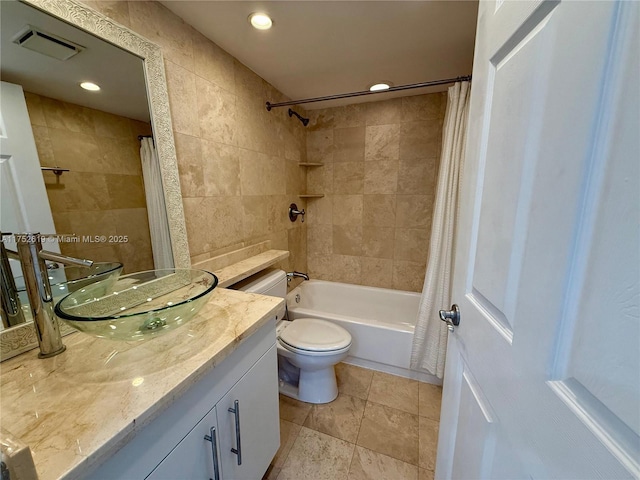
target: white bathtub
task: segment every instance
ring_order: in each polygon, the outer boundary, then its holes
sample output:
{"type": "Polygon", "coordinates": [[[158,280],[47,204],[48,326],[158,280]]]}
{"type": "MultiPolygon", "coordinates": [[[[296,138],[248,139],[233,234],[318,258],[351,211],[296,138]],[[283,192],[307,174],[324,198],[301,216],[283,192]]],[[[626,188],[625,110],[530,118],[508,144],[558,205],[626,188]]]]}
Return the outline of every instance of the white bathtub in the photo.
{"type": "Polygon", "coordinates": [[[435,377],[410,370],[410,359],[412,342],[420,299],[418,293],[316,280],[303,282],[287,295],[287,305],[290,319],[307,317],[323,319],[340,325],[352,334],[352,344],[349,355],[345,362],[385,372],[439,384],[441,382],[435,377]]]}

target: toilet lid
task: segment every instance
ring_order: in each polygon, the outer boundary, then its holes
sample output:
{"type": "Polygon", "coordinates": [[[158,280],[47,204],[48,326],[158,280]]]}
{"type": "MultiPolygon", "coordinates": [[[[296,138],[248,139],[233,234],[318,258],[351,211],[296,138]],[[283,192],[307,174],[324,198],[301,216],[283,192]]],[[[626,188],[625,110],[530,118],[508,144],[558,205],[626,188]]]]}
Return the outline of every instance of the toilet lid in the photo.
{"type": "Polygon", "coordinates": [[[313,351],[330,351],[343,349],[351,344],[351,336],[347,330],[335,324],[324,320],[308,318],[301,318],[291,322],[279,332],[278,338],[283,342],[297,349],[313,351]]]}

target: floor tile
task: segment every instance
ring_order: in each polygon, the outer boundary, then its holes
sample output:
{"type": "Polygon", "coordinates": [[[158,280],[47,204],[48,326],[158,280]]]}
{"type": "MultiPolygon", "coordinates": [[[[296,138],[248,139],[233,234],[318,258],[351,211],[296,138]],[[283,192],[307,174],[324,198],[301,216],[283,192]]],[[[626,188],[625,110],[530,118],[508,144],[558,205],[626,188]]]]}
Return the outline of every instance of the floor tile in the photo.
{"type": "Polygon", "coordinates": [[[437,447],[439,424],[439,422],[423,417],[419,417],[419,467],[432,471],[435,470],[435,466],[437,447]]]}
{"type": "Polygon", "coordinates": [[[428,418],[432,420],[439,421],[440,417],[440,413],[442,392],[442,388],[443,387],[421,382],[419,384],[419,415],[428,418]]]}
{"type": "Polygon", "coordinates": [[[377,480],[381,479],[398,480],[418,480],[418,467],[370,450],[359,446],[357,446],[354,453],[349,472],[348,480],[377,480]]]}
{"type": "Polygon", "coordinates": [[[419,468],[419,475],[418,480],[434,480],[434,471],[428,470],[421,468],[419,468]]]}
{"type": "Polygon", "coordinates": [[[291,422],[283,420],[280,420],[280,446],[276,454],[271,463],[274,468],[280,469],[284,463],[293,445],[293,444],[299,433],[301,426],[291,422]]]}
{"type": "Polygon", "coordinates": [[[312,404],[299,401],[281,394],[279,398],[280,410],[280,419],[288,421],[299,425],[303,424],[312,407],[312,404]]]}
{"type": "Polygon", "coordinates": [[[367,401],[365,411],[357,441],[358,445],[392,457],[414,465],[418,465],[418,448],[419,416],[367,401]]]}
{"type": "Polygon", "coordinates": [[[375,372],[373,376],[369,394],[368,401],[377,403],[413,414],[418,414],[418,403],[419,389],[417,381],[397,376],[379,372],[375,372]]]}
{"type": "Polygon", "coordinates": [[[340,394],[333,402],[313,406],[304,423],[305,427],[345,440],[355,444],[366,404],[365,400],[347,395],[340,394]]]}
{"type": "Polygon", "coordinates": [[[372,378],[374,372],[371,370],[343,363],[338,363],[335,368],[339,392],[365,400],[368,398],[372,378]]]}
{"type": "Polygon", "coordinates": [[[277,468],[272,465],[271,464],[268,470],[267,470],[262,478],[262,480],[277,480],[277,478],[280,472],[280,468],[277,468]]]}
{"type": "Polygon", "coordinates": [[[278,480],[346,480],[354,449],[354,445],[339,439],[302,427],[300,432],[278,476],[278,480]]]}

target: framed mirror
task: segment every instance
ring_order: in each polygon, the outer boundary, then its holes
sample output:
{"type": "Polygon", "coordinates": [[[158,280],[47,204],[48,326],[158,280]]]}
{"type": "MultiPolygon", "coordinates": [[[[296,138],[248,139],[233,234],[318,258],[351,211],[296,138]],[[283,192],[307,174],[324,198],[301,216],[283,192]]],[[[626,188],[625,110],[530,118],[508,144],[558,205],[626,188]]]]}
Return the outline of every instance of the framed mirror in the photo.
{"type": "MultiPolygon", "coordinates": [[[[163,267],[189,268],[190,262],[163,60],[160,47],[88,7],[71,0],[24,0],[2,2],[2,54],[0,61],[2,81],[2,148],[0,166],[3,224],[4,232],[28,229],[57,234],[58,241],[48,242],[43,248],[94,261],[123,263],[125,273],[163,267]],[[22,128],[13,128],[13,132],[31,130],[30,135],[9,135],[8,122],[21,122],[22,128]],[[84,82],[93,82],[100,91],[83,90],[79,85],[84,82]],[[30,165],[24,159],[34,157],[30,165]]],[[[35,331],[27,315],[24,322],[12,325],[5,321],[0,333],[0,361],[37,347],[35,331]]],[[[21,273],[14,261],[12,269],[18,278],[21,273]]],[[[5,246],[12,248],[10,237],[4,237],[5,246]]],[[[63,334],[72,331],[61,324],[63,334]]]]}

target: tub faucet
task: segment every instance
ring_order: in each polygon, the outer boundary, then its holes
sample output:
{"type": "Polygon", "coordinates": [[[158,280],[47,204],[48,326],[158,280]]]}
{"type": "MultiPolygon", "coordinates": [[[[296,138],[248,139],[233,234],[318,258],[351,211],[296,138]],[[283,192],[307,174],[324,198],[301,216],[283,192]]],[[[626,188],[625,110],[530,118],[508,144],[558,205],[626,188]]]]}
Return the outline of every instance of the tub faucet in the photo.
{"type": "Polygon", "coordinates": [[[296,271],[292,272],[290,272],[286,274],[288,284],[293,278],[298,277],[303,278],[303,279],[308,281],[310,279],[309,278],[308,274],[296,271]]]}
{"type": "Polygon", "coordinates": [[[39,358],[48,358],[62,353],[66,348],[62,341],[57,318],[54,313],[53,298],[49,281],[45,260],[47,260],[69,265],[90,266],[94,263],[89,260],[78,259],[53,252],[42,250],[41,237],[40,233],[24,233],[15,236],[19,256],[35,327],[40,350],[39,358]]]}

